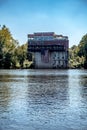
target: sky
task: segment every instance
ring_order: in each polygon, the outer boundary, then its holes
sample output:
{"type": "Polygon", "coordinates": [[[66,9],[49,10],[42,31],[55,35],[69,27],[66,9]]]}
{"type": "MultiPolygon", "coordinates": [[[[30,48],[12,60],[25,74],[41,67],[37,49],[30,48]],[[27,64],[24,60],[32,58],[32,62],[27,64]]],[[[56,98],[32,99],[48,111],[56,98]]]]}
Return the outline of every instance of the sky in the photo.
{"type": "Polygon", "coordinates": [[[6,25],[6,27],[8,27],[14,39],[18,40],[20,44],[24,44],[26,43],[28,39],[27,35],[36,32],[55,32],[55,33],[60,35],[61,34],[65,36],[68,36],[69,42],[69,47],[73,46],[74,45],[78,45],[81,39],[87,32],[87,0],[0,0],[0,24],[1,26],[6,25]]]}

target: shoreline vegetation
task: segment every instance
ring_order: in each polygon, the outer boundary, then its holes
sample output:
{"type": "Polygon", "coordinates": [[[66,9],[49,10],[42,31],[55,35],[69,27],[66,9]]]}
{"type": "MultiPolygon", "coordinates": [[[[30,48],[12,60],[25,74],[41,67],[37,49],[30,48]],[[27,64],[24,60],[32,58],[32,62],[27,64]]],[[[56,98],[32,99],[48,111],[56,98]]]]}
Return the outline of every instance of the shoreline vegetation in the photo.
{"type": "MultiPolygon", "coordinates": [[[[33,61],[31,61],[32,57],[33,57],[31,53],[28,53],[27,48],[27,43],[24,43],[24,44],[20,46],[18,41],[13,38],[10,31],[9,32],[9,28],[7,28],[4,24],[1,28],[0,26],[0,69],[26,69],[33,68],[33,61]],[[27,59],[30,58],[30,61],[27,59]]],[[[70,48],[69,49],[69,68],[72,69],[87,69],[87,34],[83,35],[85,36],[82,36],[81,40],[76,47],[76,45],[74,45],[70,48]]]]}

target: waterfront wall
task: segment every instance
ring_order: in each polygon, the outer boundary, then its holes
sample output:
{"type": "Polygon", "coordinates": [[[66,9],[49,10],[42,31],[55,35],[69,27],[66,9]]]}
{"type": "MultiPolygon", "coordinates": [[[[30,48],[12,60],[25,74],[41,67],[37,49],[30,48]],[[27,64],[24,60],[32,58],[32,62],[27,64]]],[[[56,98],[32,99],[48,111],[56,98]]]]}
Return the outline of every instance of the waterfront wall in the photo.
{"type": "Polygon", "coordinates": [[[45,57],[39,52],[35,52],[33,53],[34,57],[34,67],[37,68],[68,68],[68,56],[67,52],[49,52],[49,54],[47,54],[47,57],[45,57]]]}

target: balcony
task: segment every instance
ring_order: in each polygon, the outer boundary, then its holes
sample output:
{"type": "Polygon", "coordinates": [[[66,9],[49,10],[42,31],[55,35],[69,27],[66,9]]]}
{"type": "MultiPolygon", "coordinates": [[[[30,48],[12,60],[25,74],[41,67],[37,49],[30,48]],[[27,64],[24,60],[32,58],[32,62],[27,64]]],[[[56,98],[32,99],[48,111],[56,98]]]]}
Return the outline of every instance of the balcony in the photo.
{"type": "Polygon", "coordinates": [[[63,45],[48,45],[50,46],[46,45],[48,46],[36,45],[29,45],[28,47],[28,51],[33,52],[41,52],[41,50],[49,50],[50,52],[57,51],[65,51],[65,49],[63,45]]]}

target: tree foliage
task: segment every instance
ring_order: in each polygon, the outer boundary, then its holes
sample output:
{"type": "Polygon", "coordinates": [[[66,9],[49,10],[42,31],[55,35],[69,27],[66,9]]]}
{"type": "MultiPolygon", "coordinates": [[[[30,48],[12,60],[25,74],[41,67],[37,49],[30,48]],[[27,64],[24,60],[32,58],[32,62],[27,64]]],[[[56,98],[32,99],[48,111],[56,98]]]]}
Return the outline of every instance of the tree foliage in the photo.
{"type": "Polygon", "coordinates": [[[69,63],[71,68],[87,68],[87,34],[83,36],[79,44],[77,45],[79,46],[75,46],[75,45],[70,48],[69,51],[69,63]]]}
{"type": "Polygon", "coordinates": [[[0,30],[0,67],[3,68],[10,68],[11,64],[11,57],[12,59],[14,48],[17,46],[13,43],[14,39],[12,37],[12,36],[8,28],[4,25],[3,26],[0,30]]]}
{"type": "Polygon", "coordinates": [[[30,66],[30,62],[28,62],[27,57],[27,43],[23,45],[19,46],[19,45],[18,41],[13,38],[8,28],[4,25],[3,25],[0,30],[0,68],[7,68],[5,69],[14,68],[23,68],[27,66],[28,67],[30,66]]]}
{"type": "Polygon", "coordinates": [[[87,57],[87,34],[83,36],[78,46],[79,48],[78,54],[79,56],[83,56],[87,57]]]}
{"type": "Polygon", "coordinates": [[[17,58],[19,62],[21,68],[23,68],[23,64],[24,62],[27,58],[27,44],[23,44],[25,45],[19,46],[16,50],[17,58]]]}
{"type": "Polygon", "coordinates": [[[82,38],[78,46],[79,48],[78,55],[81,56],[79,57],[84,56],[85,59],[84,64],[84,68],[86,68],[87,70],[87,34],[85,34],[82,38]]]}

